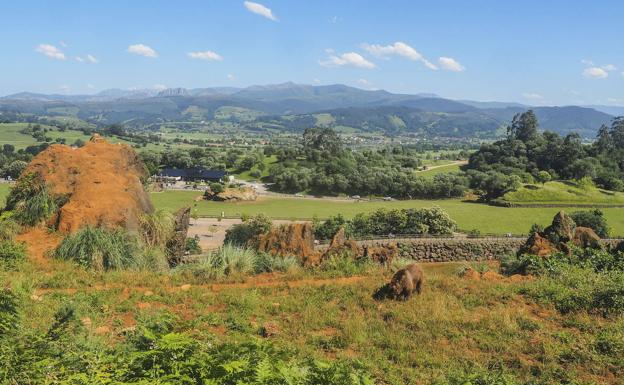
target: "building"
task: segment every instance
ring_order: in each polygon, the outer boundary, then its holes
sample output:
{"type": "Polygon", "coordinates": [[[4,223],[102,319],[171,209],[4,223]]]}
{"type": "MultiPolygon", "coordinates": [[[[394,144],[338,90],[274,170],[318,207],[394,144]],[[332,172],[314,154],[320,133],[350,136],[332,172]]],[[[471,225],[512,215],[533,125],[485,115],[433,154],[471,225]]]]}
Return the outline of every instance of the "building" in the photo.
{"type": "Polygon", "coordinates": [[[204,168],[196,167],[194,168],[183,168],[185,169],[168,168],[162,169],[156,176],[158,179],[168,181],[186,181],[188,182],[193,181],[220,182],[228,175],[227,171],[219,170],[209,170],[204,168]]]}

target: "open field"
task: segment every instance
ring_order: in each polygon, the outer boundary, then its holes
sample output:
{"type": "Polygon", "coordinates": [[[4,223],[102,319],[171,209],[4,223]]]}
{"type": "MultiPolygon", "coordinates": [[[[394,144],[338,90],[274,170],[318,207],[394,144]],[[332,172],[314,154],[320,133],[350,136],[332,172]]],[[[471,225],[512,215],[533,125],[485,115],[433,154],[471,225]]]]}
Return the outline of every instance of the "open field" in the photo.
{"type": "Polygon", "coordinates": [[[417,172],[417,175],[429,179],[433,179],[434,176],[441,173],[445,173],[456,172],[460,171],[460,166],[466,163],[462,161],[460,162],[455,161],[447,164],[428,166],[429,168],[426,170],[417,172]]]}
{"type": "MultiPolygon", "coordinates": [[[[45,274],[29,262],[12,272],[0,272],[0,277],[6,286],[14,288],[22,299],[22,327],[28,330],[45,332],[53,322],[56,311],[69,303],[73,310],[71,336],[85,347],[69,345],[67,349],[80,349],[80,359],[90,360],[83,373],[89,378],[108,369],[102,355],[120,344],[131,343],[148,327],[161,326],[150,339],[172,330],[176,333],[162,339],[163,345],[150,348],[184,352],[180,362],[188,362],[191,350],[184,350],[185,336],[200,344],[244,343],[251,340],[287,351],[296,359],[314,358],[326,362],[338,360],[363,368],[371,374],[375,383],[396,385],[430,383],[455,384],[451,378],[466,378],[466,374],[497,377],[504,373],[519,383],[534,381],[545,384],[572,383],[616,384],[618,366],[595,350],[602,332],[622,325],[619,317],[605,319],[584,313],[561,315],[550,306],[538,304],[518,293],[533,282],[474,281],[458,277],[456,273],[462,264],[423,264],[426,280],[423,294],[406,301],[374,301],[372,293],[389,278],[391,271],[371,266],[352,275],[329,271],[268,274],[208,283],[176,273],[159,273],[127,271],[96,274],[71,264],[52,261],[45,274]]],[[[163,359],[155,350],[153,360],[163,359]]]]}
{"type": "Polygon", "coordinates": [[[505,194],[502,199],[509,202],[531,204],[531,203],[544,204],[555,204],[568,203],[572,204],[619,205],[624,205],[624,193],[605,190],[593,187],[583,188],[574,182],[551,181],[542,185],[526,185],[515,191],[505,194]]]}
{"type": "MultiPolygon", "coordinates": [[[[534,223],[548,225],[559,208],[506,208],[466,202],[457,199],[443,200],[417,200],[382,202],[361,202],[346,200],[264,197],[255,202],[229,203],[203,201],[193,202],[202,193],[195,191],[167,191],[159,193],[152,193],[152,199],[157,207],[173,211],[186,205],[193,205],[199,216],[220,216],[223,212],[226,217],[239,217],[243,214],[254,215],[262,213],[274,218],[295,219],[309,219],[316,216],[322,219],[340,213],[349,218],[360,212],[369,212],[380,208],[393,209],[429,207],[436,205],[444,209],[458,224],[460,229],[465,231],[477,229],[483,233],[505,234],[503,233],[526,234],[534,223]]],[[[615,235],[624,235],[624,209],[608,208],[602,209],[615,235]]],[[[575,211],[580,209],[571,208],[566,211],[575,211]]]]}

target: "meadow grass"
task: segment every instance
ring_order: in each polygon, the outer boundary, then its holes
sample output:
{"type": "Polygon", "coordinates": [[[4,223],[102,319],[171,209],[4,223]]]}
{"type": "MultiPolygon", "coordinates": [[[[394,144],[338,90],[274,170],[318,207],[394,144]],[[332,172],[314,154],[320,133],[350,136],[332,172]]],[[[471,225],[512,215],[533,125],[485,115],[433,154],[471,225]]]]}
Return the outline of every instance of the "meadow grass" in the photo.
{"type": "Polygon", "coordinates": [[[446,165],[422,171],[415,173],[419,176],[429,179],[433,179],[434,176],[441,173],[459,172],[460,170],[460,165],[458,164],[450,164],[446,165]]]}
{"type": "Polygon", "coordinates": [[[573,182],[552,181],[548,182],[543,185],[525,185],[517,190],[505,194],[502,199],[509,202],[518,203],[560,204],[563,203],[578,204],[613,205],[624,205],[624,193],[605,190],[590,186],[584,188],[573,182]]]}
{"type": "Polygon", "coordinates": [[[312,286],[313,274],[305,280],[266,286],[253,284],[276,276],[252,278],[252,284],[190,285],[175,275],[146,272],[93,272],[59,261],[53,261],[50,269],[45,275],[28,263],[16,271],[0,273],[0,278],[22,298],[23,314],[22,327],[31,330],[47,330],[58,308],[70,303],[83,327],[76,331],[76,337],[111,346],[118,344],[142,319],[172,320],[175,332],[187,334],[197,341],[213,343],[234,343],[262,339],[301,358],[310,357],[323,360],[348,359],[361,361],[379,384],[427,384],[463,373],[504,371],[520,383],[532,381],[540,384],[583,383],[618,384],[617,373],[623,369],[623,363],[599,350],[602,335],[623,325],[622,317],[604,318],[582,312],[562,316],[549,305],[540,305],[519,294],[532,282],[474,281],[461,278],[455,273],[462,264],[423,264],[426,280],[423,294],[406,301],[376,301],[371,297],[375,290],[388,280],[392,272],[376,267],[359,276],[312,286]],[[272,330],[271,335],[266,337],[265,330],[272,330]]]}
{"type": "MultiPolygon", "coordinates": [[[[438,206],[445,210],[457,222],[460,229],[466,231],[477,229],[482,233],[503,234],[507,233],[526,234],[534,223],[545,225],[550,224],[554,215],[562,208],[506,208],[462,201],[457,199],[441,200],[421,200],[361,202],[342,200],[264,197],[255,202],[228,203],[203,201],[193,202],[202,193],[191,191],[168,191],[151,194],[156,207],[173,211],[184,206],[193,206],[200,216],[218,217],[223,213],[228,217],[252,216],[262,213],[272,218],[293,219],[310,219],[316,216],[323,219],[339,213],[349,219],[361,212],[371,212],[380,208],[393,209],[418,208],[438,206]]],[[[624,209],[606,207],[603,211],[614,235],[624,235],[624,209]]],[[[567,212],[581,210],[577,208],[564,208],[567,212]]]]}

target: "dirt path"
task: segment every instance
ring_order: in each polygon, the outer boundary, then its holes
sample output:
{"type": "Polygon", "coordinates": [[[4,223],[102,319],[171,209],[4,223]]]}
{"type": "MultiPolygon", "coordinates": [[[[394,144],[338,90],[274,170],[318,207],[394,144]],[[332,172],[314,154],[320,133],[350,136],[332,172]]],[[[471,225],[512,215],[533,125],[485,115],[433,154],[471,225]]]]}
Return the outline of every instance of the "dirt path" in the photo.
{"type": "Polygon", "coordinates": [[[50,231],[44,227],[38,227],[30,229],[16,237],[18,241],[26,243],[29,258],[37,265],[41,267],[48,267],[50,263],[49,259],[45,254],[50,250],[55,249],[62,239],[61,235],[50,231]]]}

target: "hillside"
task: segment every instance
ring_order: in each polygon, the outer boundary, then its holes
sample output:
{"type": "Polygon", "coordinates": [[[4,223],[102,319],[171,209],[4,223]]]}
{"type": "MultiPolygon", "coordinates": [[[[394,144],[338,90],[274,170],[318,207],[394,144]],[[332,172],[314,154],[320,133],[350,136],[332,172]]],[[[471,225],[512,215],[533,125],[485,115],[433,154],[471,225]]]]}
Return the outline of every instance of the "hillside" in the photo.
{"type": "MultiPolygon", "coordinates": [[[[309,116],[320,113],[329,114],[334,119],[324,125],[335,127],[349,127],[357,131],[393,134],[399,133],[432,136],[490,138],[502,135],[502,128],[516,114],[531,107],[510,103],[455,101],[428,94],[395,94],[381,90],[369,91],[338,84],[319,86],[286,83],[277,85],[253,86],[241,89],[226,87],[193,89],[173,88],[157,92],[153,90],[109,90],[93,95],[48,95],[29,93],[20,93],[0,98],[0,111],[56,116],[61,115],[75,116],[95,124],[123,123],[129,127],[139,129],[164,123],[201,122],[211,121],[246,122],[238,129],[273,129],[287,131],[299,131],[317,123],[316,119],[309,116]],[[241,113],[221,114],[222,109],[233,109],[241,113]]],[[[553,130],[562,134],[577,132],[584,137],[593,138],[601,125],[609,123],[613,116],[592,108],[569,106],[565,107],[533,107],[544,129],[553,130]]]]}

